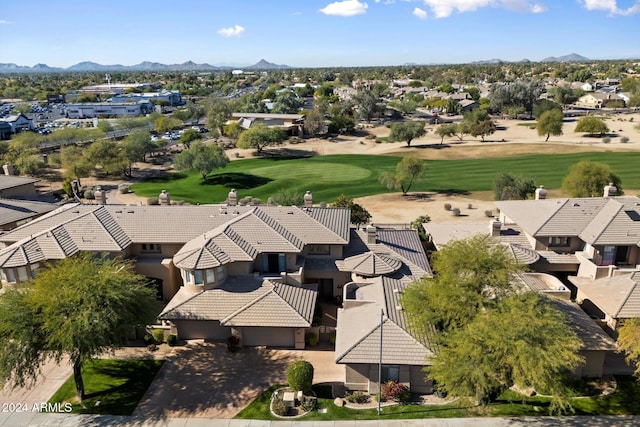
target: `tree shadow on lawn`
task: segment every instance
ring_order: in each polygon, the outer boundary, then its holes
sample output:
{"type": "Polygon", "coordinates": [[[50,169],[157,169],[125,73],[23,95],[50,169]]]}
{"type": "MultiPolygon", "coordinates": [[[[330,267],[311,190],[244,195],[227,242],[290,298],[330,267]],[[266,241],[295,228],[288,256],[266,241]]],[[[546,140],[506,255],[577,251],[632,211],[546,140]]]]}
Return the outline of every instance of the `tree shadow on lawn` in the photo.
{"type": "Polygon", "coordinates": [[[255,152],[254,154],[259,157],[266,159],[277,160],[285,160],[314,157],[318,154],[314,151],[300,149],[284,148],[274,148],[270,149],[265,149],[260,153],[255,152]]]}
{"type": "Polygon", "coordinates": [[[470,195],[471,193],[467,190],[451,188],[452,189],[443,189],[435,190],[435,193],[440,194],[447,195],[445,196],[462,195],[470,195]]]}
{"type": "Polygon", "coordinates": [[[231,188],[240,189],[250,189],[268,184],[272,179],[245,173],[237,172],[233,172],[229,173],[223,173],[208,177],[198,185],[219,185],[231,188]]]}
{"type": "Polygon", "coordinates": [[[188,176],[183,173],[174,172],[176,173],[163,172],[163,174],[145,179],[142,180],[147,183],[165,183],[182,180],[188,176]]]}

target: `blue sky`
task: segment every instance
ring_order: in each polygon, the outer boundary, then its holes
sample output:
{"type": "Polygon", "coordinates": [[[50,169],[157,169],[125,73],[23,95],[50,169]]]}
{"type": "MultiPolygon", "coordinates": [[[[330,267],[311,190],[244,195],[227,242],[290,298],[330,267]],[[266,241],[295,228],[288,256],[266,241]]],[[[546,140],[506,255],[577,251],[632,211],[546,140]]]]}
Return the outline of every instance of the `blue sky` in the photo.
{"type": "Polygon", "coordinates": [[[132,65],[145,61],[173,64],[188,61],[213,64],[250,65],[262,58],[274,63],[300,67],[398,65],[406,63],[462,63],[495,58],[511,61],[526,59],[537,61],[549,56],[559,56],[574,52],[593,59],[640,58],[640,0],[348,0],[342,1],[320,0],[127,0],[90,1],[84,0],[22,0],[2,2],[0,10],[0,62],[31,66],[38,63],[61,67],[67,67],[82,61],[112,64],[132,65]]]}

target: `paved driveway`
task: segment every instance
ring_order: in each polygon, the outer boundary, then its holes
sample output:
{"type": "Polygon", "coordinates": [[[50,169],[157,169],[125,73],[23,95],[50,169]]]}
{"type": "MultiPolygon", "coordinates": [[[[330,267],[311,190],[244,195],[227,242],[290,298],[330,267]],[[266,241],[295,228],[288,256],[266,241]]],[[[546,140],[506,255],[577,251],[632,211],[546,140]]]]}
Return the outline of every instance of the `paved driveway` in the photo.
{"type": "Polygon", "coordinates": [[[134,412],[134,416],[139,419],[158,419],[168,417],[187,417],[232,418],[269,386],[279,383],[286,383],[286,368],[293,361],[303,359],[310,361],[314,366],[316,374],[314,382],[325,382],[342,381],[344,377],[344,367],[333,364],[333,351],[307,351],[281,350],[246,347],[236,353],[228,352],[225,344],[191,343],[185,347],[177,348],[167,359],[158,375],[134,412]]]}

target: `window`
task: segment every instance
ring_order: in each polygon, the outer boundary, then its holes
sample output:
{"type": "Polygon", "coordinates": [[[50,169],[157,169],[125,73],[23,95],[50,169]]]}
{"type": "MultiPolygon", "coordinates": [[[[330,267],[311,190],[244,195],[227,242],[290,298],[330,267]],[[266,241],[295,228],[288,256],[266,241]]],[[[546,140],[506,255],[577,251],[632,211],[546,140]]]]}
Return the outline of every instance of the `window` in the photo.
{"type": "Polygon", "coordinates": [[[203,275],[203,271],[201,270],[194,270],[193,272],[193,276],[195,280],[195,284],[198,285],[202,285],[204,284],[203,275]]]}
{"type": "Polygon", "coordinates": [[[215,279],[214,270],[212,269],[207,269],[206,271],[205,269],[206,275],[206,280],[207,284],[213,284],[216,282],[215,279]]]}
{"type": "Polygon", "coordinates": [[[326,255],[330,254],[330,246],[328,245],[309,245],[308,248],[308,254],[322,255],[326,255]]]}
{"type": "Polygon", "coordinates": [[[193,282],[192,275],[190,271],[186,270],[185,272],[184,270],[185,276],[185,282],[187,283],[191,283],[193,282]]]}
{"type": "Polygon", "coordinates": [[[30,266],[31,274],[32,278],[36,278],[37,276],[37,271],[39,267],[39,263],[35,263],[31,265],[30,266]]]}
{"type": "Polygon", "coordinates": [[[223,266],[219,266],[216,271],[217,279],[218,282],[222,282],[225,278],[225,271],[223,266]]]}
{"type": "Polygon", "coordinates": [[[159,253],[161,252],[161,248],[160,244],[152,243],[143,243],[142,245],[141,252],[144,253],[159,253]]]}
{"type": "Polygon", "coordinates": [[[29,280],[29,278],[26,267],[22,266],[24,267],[19,267],[17,268],[19,281],[21,282],[25,282],[29,280]]]}
{"type": "Polygon", "coordinates": [[[553,237],[549,237],[549,246],[552,247],[552,246],[559,247],[565,247],[570,246],[570,237],[562,236],[557,236],[553,237]]]}
{"type": "Polygon", "coordinates": [[[13,268],[9,268],[9,269],[4,270],[8,282],[16,282],[16,278],[15,273],[13,268]]]}

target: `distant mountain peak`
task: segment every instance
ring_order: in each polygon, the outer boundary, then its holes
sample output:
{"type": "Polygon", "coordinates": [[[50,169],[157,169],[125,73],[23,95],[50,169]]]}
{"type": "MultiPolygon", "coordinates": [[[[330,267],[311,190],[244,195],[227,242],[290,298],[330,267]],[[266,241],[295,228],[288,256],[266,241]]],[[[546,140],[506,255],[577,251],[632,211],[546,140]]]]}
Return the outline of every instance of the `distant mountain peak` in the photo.
{"type": "Polygon", "coordinates": [[[291,68],[287,65],[282,65],[271,63],[267,61],[264,59],[260,59],[256,64],[249,66],[243,68],[252,69],[280,69],[291,68]]]}
{"type": "Polygon", "coordinates": [[[576,53],[570,53],[570,54],[558,57],[549,57],[542,60],[540,61],[543,62],[574,62],[589,61],[589,58],[587,58],[576,53]]]}

